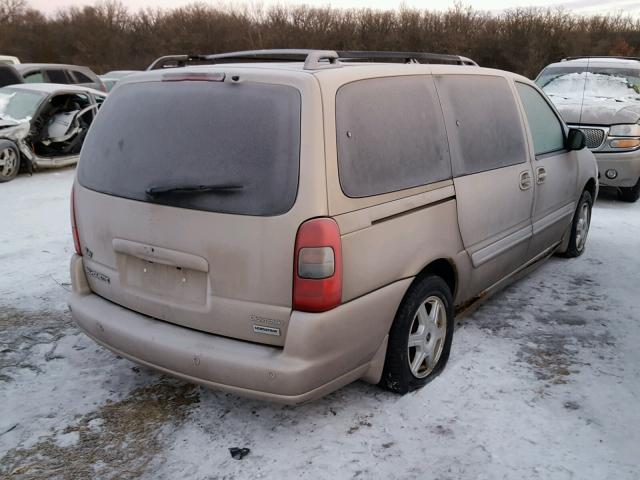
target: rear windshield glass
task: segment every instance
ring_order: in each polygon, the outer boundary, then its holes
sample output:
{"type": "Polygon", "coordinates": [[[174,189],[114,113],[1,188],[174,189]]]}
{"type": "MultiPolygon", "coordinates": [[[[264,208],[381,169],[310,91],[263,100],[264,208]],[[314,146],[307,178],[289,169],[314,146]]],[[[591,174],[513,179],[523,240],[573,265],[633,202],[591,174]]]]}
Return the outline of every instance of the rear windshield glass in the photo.
{"type": "Polygon", "coordinates": [[[196,81],[147,82],[125,85],[112,93],[102,107],[83,145],[78,174],[79,184],[96,191],[130,199],[192,209],[235,214],[270,216],[284,213],[293,206],[297,194],[300,140],[300,95],[297,89],[282,85],[196,81]]]}

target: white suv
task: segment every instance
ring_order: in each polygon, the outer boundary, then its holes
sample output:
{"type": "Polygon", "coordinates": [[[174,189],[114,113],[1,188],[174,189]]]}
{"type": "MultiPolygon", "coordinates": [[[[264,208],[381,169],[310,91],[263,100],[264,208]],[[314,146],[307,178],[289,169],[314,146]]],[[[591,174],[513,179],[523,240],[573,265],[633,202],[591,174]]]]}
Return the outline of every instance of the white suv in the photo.
{"type": "Polygon", "coordinates": [[[585,134],[588,146],[594,153],[598,163],[600,174],[600,183],[604,186],[617,187],[622,200],[634,202],[640,198],[640,58],[616,57],[585,57],[583,58],[569,58],[545,67],[536,79],[536,83],[552,100],[569,126],[581,129],[585,134]]]}

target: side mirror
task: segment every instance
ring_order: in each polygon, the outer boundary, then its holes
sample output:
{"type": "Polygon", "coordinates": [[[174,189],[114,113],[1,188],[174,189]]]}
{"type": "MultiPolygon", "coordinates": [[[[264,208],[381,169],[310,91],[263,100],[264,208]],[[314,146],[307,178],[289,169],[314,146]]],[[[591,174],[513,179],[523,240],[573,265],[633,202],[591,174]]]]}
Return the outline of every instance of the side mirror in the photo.
{"type": "Polygon", "coordinates": [[[569,130],[566,142],[566,147],[568,151],[579,150],[585,148],[586,144],[586,136],[581,130],[572,128],[569,130]]]}

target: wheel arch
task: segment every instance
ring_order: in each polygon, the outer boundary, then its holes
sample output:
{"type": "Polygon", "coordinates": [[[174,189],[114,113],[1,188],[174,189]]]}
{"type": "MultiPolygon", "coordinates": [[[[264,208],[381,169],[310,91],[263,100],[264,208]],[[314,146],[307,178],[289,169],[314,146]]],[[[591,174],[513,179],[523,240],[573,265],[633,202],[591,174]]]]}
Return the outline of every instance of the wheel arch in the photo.
{"type": "Polygon", "coordinates": [[[451,259],[443,258],[439,258],[429,262],[415,277],[408,290],[425,277],[431,275],[437,276],[443,279],[450,289],[453,299],[454,297],[455,300],[458,286],[458,270],[455,264],[451,259]]]}
{"type": "Polygon", "coordinates": [[[597,193],[597,184],[595,178],[591,177],[592,178],[589,178],[581,192],[581,193],[586,190],[587,192],[588,190],[591,195],[594,202],[595,201],[597,193]]]}
{"type": "Polygon", "coordinates": [[[19,154],[20,152],[19,147],[15,141],[9,138],[0,138],[0,148],[4,148],[11,147],[15,149],[19,154]]]}

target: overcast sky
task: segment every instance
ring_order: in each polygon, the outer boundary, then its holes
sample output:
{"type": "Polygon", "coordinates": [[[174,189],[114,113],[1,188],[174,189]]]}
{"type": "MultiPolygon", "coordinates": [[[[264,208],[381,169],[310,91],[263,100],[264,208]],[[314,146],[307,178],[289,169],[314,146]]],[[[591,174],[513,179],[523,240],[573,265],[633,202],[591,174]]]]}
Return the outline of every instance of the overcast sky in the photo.
{"type": "MultiPolygon", "coordinates": [[[[636,14],[640,12],[640,0],[464,0],[464,4],[482,10],[498,11],[507,8],[537,6],[563,7],[568,10],[581,14],[626,12],[636,14]]],[[[357,8],[368,7],[379,9],[397,9],[401,2],[389,0],[290,0],[265,0],[260,3],[266,6],[277,4],[305,4],[315,6],[327,6],[348,8],[353,7],[357,8]]],[[[27,0],[31,6],[48,14],[54,13],[57,9],[72,5],[79,6],[96,4],[96,0],[27,0]]],[[[194,0],[127,0],[123,2],[132,10],[150,7],[170,8],[194,3],[194,0]]],[[[446,9],[454,5],[454,0],[404,0],[403,4],[411,8],[446,9]]],[[[219,4],[217,0],[206,0],[199,2],[214,5],[219,4]]],[[[226,5],[236,3],[227,1],[226,5]]]]}

